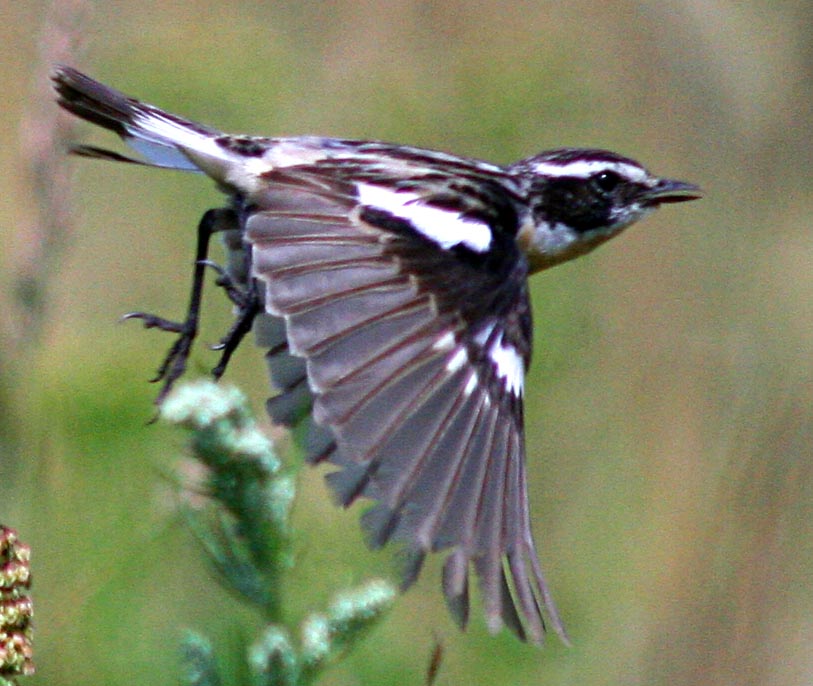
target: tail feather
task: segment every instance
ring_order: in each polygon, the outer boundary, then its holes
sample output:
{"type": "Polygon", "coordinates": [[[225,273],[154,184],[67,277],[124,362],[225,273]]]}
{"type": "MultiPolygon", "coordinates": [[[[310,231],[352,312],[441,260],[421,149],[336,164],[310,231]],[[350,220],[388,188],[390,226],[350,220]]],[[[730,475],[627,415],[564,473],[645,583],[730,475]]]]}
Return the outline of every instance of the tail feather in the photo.
{"type": "MultiPolygon", "coordinates": [[[[201,171],[200,166],[191,160],[186,150],[224,160],[229,157],[227,152],[216,143],[216,139],[222,135],[219,131],[182,118],[145,103],[139,101],[94,80],[71,67],[61,66],[54,71],[52,77],[58,96],[58,104],[66,110],[87,121],[107,129],[117,134],[132,148],[144,157],[147,164],[153,166],[192,171],[201,171]]],[[[106,150],[86,146],[77,149],[77,153],[91,156],[130,162],[137,161],[106,150]]]]}

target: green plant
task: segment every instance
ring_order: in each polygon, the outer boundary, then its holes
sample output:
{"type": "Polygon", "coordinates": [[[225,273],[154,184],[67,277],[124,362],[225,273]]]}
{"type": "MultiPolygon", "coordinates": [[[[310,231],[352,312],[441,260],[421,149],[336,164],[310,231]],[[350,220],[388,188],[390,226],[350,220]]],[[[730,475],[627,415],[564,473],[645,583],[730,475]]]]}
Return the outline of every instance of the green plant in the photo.
{"type": "MultiPolygon", "coordinates": [[[[285,576],[293,566],[289,517],[296,490],[294,476],[277,458],[272,441],[259,429],[240,390],[202,380],[179,387],[162,405],[161,416],[166,420],[189,429],[191,455],[207,469],[202,484],[182,486],[188,496],[183,507],[186,519],[205,551],[223,585],[257,609],[266,625],[259,636],[247,649],[247,660],[252,686],[297,686],[312,683],[326,666],[348,652],[393,602],[396,592],[390,584],[376,578],[355,589],[338,591],[325,611],[308,615],[295,630],[284,621],[285,576]],[[193,496],[203,494],[203,501],[193,496]]],[[[184,682],[196,686],[218,686],[222,684],[213,647],[200,633],[188,633],[183,645],[184,682]]]]}

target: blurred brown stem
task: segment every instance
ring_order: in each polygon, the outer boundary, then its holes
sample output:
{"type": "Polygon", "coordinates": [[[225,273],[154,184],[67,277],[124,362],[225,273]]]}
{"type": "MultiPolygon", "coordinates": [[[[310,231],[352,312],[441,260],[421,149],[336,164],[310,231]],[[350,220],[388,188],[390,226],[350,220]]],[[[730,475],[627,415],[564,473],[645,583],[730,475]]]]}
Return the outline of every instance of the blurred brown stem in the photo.
{"type": "Polygon", "coordinates": [[[7,339],[6,353],[13,360],[19,357],[24,346],[28,346],[40,336],[46,309],[48,282],[57,265],[71,228],[70,181],[64,151],[73,125],[54,106],[48,75],[54,64],[76,62],[83,42],[82,28],[86,23],[89,5],[85,0],[54,0],[46,11],[39,42],[39,60],[33,72],[33,88],[19,130],[21,168],[26,175],[30,192],[27,203],[30,210],[28,220],[16,229],[15,255],[10,262],[18,270],[14,277],[9,318],[3,325],[7,339]]]}

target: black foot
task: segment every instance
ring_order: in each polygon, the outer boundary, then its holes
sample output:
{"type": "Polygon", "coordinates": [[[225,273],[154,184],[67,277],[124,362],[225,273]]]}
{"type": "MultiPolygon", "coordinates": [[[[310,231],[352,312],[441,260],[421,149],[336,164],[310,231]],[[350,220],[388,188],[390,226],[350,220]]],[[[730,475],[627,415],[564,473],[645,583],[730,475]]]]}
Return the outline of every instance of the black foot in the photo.
{"type": "Polygon", "coordinates": [[[238,284],[224,268],[213,261],[205,260],[200,263],[214,270],[218,275],[215,284],[222,288],[236,308],[235,320],[229,330],[216,345],[211,346],[211,350],[222,351],[218,364],[213,368],[212,373],[215,379],[219,379],[224,373],[232,355],[239,346],[245,336],[251,329],[255,318],[261,309],[261,302],[256,283],[252,280],[248,285],[238,284]]]}
{"type": "Polygon", "coordinates": [[[236,319],[227,333],[212,349],[221,351],[220,360],[212,372],[215,379],[219,379],[224,373],[232,355],[244,338],[251,330],[255,318],[261,310],[261,299],[254,284],[244,292],[241,291],[241,299],[237,306],[236,319]]]}
{"type": "Polygon", "coordinates": [[[163,384],[155,402],[159,405],[172,389],[173,385],[184,373],[194,340],[197,335],[205,269],[207,262],[209,240],[214,232],[234,229],[236,221],[235,213],[229,209],[216,209],[207,211],[200,220],[197,231],[197,240],[190,296],[185,320],[181,322],[170,320],[143,312],[135,312],[125,315],[124,319],[140,319],[146,328],[155,328],[177,334],[177,338],[169,350],[152,382],[163,384]]]}
{"type": "Polygon", "coordinates": [[[141,320],[145,328],[156,328],[163,331],[179,334],[157,371],[156,375],[149,381],[153,383],[164,382],[155,400],[156,404],[160,404],[169,393],[177,380],[184,374],[193,343],[197,333],[197,318],[181,322],[171,321],[158,316],[142,312],[134,312],[123,315],[122,320],[137,319],[141,320]]]}

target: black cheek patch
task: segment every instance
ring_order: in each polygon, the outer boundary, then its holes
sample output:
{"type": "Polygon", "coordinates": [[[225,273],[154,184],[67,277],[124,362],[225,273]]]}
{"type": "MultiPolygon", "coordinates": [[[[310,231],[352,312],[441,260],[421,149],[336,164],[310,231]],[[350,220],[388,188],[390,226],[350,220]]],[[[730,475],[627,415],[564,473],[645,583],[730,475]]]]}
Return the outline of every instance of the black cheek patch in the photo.
{"type": "Polygon", "coordinates": [[[533,209],[535,220],[555,224],[559,223],[567,226],[578,232],[583,233],[603,227],[610,223],[610,214],[613,204],[611,198],[595,191],[584,179],[566,177],[547,181],[539,191],[538,200],[533,209]]]}

